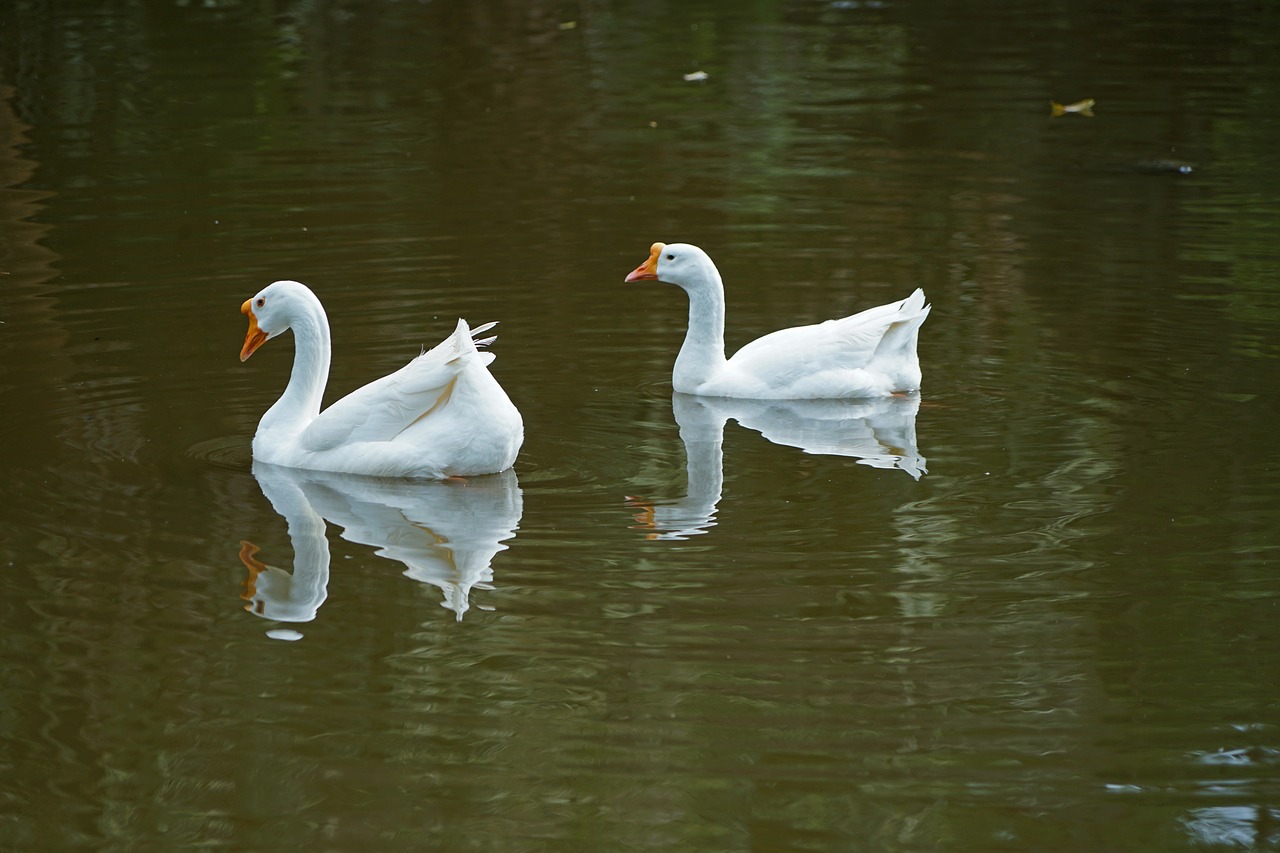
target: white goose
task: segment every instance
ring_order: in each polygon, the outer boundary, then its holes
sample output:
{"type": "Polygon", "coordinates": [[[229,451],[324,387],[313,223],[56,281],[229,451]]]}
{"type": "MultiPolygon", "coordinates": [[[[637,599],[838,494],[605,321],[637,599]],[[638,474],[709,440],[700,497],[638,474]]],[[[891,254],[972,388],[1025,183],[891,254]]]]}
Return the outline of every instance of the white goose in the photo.
{"type": "Polygon", "coordinates": [[[843,399],[868,398],[918,390],[922,378],[917,353],[918,330],[931,310],[920,288],[902,301],[871,308],[846,318],[776,331],[749,343],[728,359],[724,351],[725,299],[721,276],[708,255],[696,245],[653,243],[649,259],[626,277],[625,281],[658,280],[681,286],[689,296],[688,330],[673,370],[673,388],[679,392],[716,397],[762,399],[843,399]]]}
{"type": "Polygon", "coordinates": [[[289,467],[377,476],[433,478],[497,473],[512,466],[523,441],[523,422],[518,411],[486,367],[495,356],[477,349],[494,339],[476,341],[472,337],[493,327],[492,323],[471,330],[463,319],[448,338],[404,367],[357,390],[320,411],[331,359],[330,331],[325,311],[313,291],[297,281],[276,281],[242,304],[242,309],[250,325],[240,355],[242,363],[263,343],[291,328],[295,336],[295,355],[291,377],[282,397],[263,415],[252,442],[254,459],[289,467]]]}

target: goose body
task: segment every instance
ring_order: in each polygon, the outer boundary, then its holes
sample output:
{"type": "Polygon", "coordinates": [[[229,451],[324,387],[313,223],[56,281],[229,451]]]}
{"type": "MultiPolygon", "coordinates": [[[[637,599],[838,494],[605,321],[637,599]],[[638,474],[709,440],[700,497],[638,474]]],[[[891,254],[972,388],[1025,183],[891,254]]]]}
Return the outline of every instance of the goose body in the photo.
{"type": "Polygon", "coordinates": [[[244,362],[264,342],[292,328],[295,340],[295,356],[290,380],[283,394],[262,417],[253,440],[253,457],[258,461],[295,468],[390,477],[440,478],[498,473],[512,466],[524,439],[521,415],[487,368],[495,356],[477,349],[493,339],[476,341],[474,336],[491,328],[492,323],[473,330],[461,319],[450,336],[400,369],[357,390],[320,411],[321,400],[327,381],[331,356],[329,324],[322,304],[310,289],[296,281],[276,281],[245,302],[241,309],[250,321],[240,358],[244,362]]]}
{"type": "Polygon", "coordinates": [[[689,328],[673,369],[674,391],[712,397],[763,399],[862,399],[918,390],[922,378],[916,349],[919,329],[931,310],[920,288],[901,301],[871,308],[849,317],[776,331],[751,342],[727,359],[724,351],[725,299],[721,276],[706,252],[694,245],[654,243],[648,260],[627,276],[625,281],[658,280],[678,285],[689,295],[689,328]]]}

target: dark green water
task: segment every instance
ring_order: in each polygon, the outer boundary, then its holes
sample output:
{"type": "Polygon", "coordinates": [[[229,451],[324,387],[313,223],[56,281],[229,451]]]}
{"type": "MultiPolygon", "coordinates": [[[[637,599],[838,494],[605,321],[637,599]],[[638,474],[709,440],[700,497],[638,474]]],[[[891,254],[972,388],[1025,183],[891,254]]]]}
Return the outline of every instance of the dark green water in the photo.
{"type": "Polygon", "coordinates": [[[0,848],[18,850],[1177,850],[1280,849],[1280,270],[1280,13],[1266,4],[811,2],[44,2],[11,0],[0,11],[0,848]],[[248,447],[256,422],[286,383],[292,344],[281,339],[241,365],[242,300],[278,277],[306,281],[326,304],[335,335],[331,398],[396,368],[466,319],[501,321],[493,370],[526,417],[527,442],[513,475],[470,485],[371,483],[251,468],[248,447]],[[727,282],[730,348],[774,329],[850,313],[924,288],[934,307],[920,339],[925,386],[918,400],[816,413],[672,400],[669,375],[685,322],[684,294],[669,285],[621,283],[656,240],[697,242],[715,257],[727,282]],[[1088,97],[1096,115],[1050,118],[1048,103],[1088,97]]]}

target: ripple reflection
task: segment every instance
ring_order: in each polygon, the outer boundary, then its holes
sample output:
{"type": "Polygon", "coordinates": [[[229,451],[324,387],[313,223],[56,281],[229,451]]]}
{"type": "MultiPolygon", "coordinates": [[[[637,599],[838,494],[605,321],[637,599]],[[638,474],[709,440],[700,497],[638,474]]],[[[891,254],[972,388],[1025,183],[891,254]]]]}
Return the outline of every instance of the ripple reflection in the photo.
{"type": "Polygon", "coordinates": [[[627,503],[636,510],[636,527],[647,531],[648,539],[682,540],[708,532],[713,525],[723,486],[723,428],[730,418],[775,444],[798,448],[810,454],[845,456],[871,467],[902,470],[917,481],[927,471],[926,460],[918,450],[915,423],[920,404],[919,394],[864,401],[819,400],[751,400],[708,398],[674,392],[671,403],[686,453],[687,488],[685,498],[661,503],[630,496],[627,503]]]}
{"type": "Polygon", "coordinates": [[[281,622],[311,622],[327,597],[330,557],[325,523],[340,525],[345,540],[376,547],[376,555],[405,564],[408,578],[440,588],[444,594],[443,607],[453,611],[460,622],[469,607],[472,588],[492,589],[492,560],[514,536],[522,515],[522,493],[513,470],[459,482],[386,480],[285,468],[256,462],[252,470],[265,496],[286,522],[294,551],[293,572],[264,564],[257,556],[258,547],[242,540],[240,556],[248,571],[242,595],[249,613],[281,622]]]}

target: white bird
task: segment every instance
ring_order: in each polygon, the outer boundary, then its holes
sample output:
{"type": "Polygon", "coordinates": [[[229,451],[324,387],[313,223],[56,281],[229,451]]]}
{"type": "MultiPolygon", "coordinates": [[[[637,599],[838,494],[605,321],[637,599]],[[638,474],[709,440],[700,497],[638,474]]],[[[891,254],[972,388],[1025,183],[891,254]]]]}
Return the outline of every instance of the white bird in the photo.
{"type": "Polygon", "coordinates": [[[749,343],[728,359],[724,351],[725,299],[721,276],[711,259],[701,248],[688,244],[653,243],[649,259],[626,277],[625,281],[658,280],[680,286],[689,296],[689,318],[686,336],[673,368],[674,391],[713,397],[761,399],[862,399],[918,390],[922,378],[917,353],[918,332],[930,309],[920,288],[901,301],[875,307],[844,318],[776,331],[749,343]]]}
{"type": "Polygon", "coordinates": [[[295,357],[290,381],[280,398],[262,417],[252,443],[255,460],[289,467],[379,476],[440,479],[500,472],[512,466],[523,441],[523,418],[486,367],[495,357],[478,349],[494,339],[477,340],[473,337],[493,327],[492,323],[471,330],[461,318],[453,334],[397,371],[360,388],[320,412],[321,399],[327,382],[331,356],[330,329],[324,309],[313,292],[299,281],[276,281],[241,305],[250,325],[239,357],[243,363],[263,343],[291,328],[295,336],[295,357]]]}

